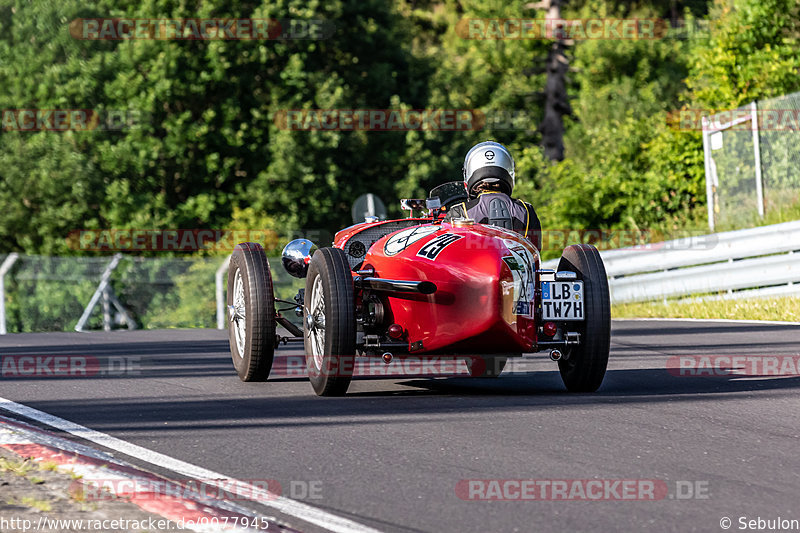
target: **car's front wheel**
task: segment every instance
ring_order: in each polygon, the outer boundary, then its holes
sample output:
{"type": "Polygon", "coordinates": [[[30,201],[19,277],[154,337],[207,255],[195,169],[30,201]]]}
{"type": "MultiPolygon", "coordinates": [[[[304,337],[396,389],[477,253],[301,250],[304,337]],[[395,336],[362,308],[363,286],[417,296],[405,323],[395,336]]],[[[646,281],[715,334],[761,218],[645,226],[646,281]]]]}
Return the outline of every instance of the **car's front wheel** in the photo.
{"type": "Polygon", "coordinates": [[[321,248],[312,257],[307,274],[304,311],[304,336],[307,367],[310,381],[315,392],[321,396],[345,395],[351,381],[355,359],[356,324],[353,280],[349,264],[344,252],[337,248],[321,248]]]}
{"type": "Polygon", "coordinates": [[[227,294],[229,341],[233,363],[238,375],[242,381],[267,381],[273,362],[276,340],[276,322],[272,280],[266,256],[261,246],[256,243],[247,242],[237,244],[232,254],[228,273],[227,294]]]}

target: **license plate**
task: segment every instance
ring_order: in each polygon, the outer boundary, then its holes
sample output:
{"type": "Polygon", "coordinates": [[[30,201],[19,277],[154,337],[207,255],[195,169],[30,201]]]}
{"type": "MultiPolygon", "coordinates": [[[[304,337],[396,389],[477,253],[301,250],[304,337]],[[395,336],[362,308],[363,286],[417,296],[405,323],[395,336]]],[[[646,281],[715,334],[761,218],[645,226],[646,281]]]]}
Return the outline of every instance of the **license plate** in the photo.
{"type": "Polygon", "coordinates": [[[580,320],[584,320],[584,304],[583,281],[566,281],[564,282],[542,282],[542,311],[544,320],[560,321],[580,320]]]}

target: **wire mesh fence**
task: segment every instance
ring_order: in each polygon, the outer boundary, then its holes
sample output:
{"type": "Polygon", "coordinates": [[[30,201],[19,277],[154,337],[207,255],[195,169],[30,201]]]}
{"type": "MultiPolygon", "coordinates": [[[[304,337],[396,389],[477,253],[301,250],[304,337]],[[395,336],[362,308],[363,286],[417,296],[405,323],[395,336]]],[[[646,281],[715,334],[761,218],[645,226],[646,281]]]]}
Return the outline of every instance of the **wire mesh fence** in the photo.
{"type": "MultiPolygon", "coordinates": [[[[758,202],[754,140],[752,132],[749,127],[745,129],[734,127],[711,133],[712,167],[715,179],[714,213],[716,225],[722,227],[733,227],[739,224],[754,224],[760,216],[758,202]]],[[[738,116],[747,116],[747,108],[740,108],[736,110],[738,116]]],[[[752,121],[747,121],[748,127],[752,121]]]]}
{"type": "MultiPolygon", "coordinates": [[[[124,256],[110,274],[109,289],[139,329],[170,328],[217,327],[217,315],[215,274],[223,263],[224,258],[161,258],[124,256]]],[[[100,284],[103,274],[111,261],[111,257],[61,257],[20,255],[0,282],[5,311],[7,333],[24,332],[73,331],[100,284]]],[[[276,297],[291,300],[305,281],[290,277],[280,266],[280,258],[269,258],[276,297]]],[[[84,330],[104,328],[103,305],[97,305],[89,315],[84,330]]],[[[125,316],[111,308],[110,319],[112,328],[126,327],[125,316]]],[[[6,259],[7,255],[0,255],[0,265],[6,259]]],[[[223,276],[223,292],[227,289],[223,276]]]]}
{"type": "Polygon", "coordinates": [[[712,230],[739,229],[761,225],[767,217],[774,222],[795,217],[782,215],[784,211],[800,209],[800,175],[797,171],[800,155],[800,92],[756,102],[748,105],[704,118],[703,136],[706,164],[707,197],[709,208],[709,225],[712,230]]]}
{"type": "Polygon", "coordinates": [[[800,194],[800,135],[800,126],[795,119],[800,116],[800,92],[763,101],[758,103],[760,111],[759,130],[765,211],[779,211],[790,207],[798,202],[800,194]]]}

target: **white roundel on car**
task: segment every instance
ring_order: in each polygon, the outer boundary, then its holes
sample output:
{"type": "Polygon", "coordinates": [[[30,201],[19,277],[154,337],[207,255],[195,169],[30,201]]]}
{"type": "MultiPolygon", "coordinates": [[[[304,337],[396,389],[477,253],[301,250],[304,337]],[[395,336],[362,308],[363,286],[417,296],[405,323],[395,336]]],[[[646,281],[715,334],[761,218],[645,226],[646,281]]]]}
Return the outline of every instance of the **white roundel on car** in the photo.
{"type": "Polygon", "coordinates": [[[414,243],[425,237],[430,235],[441,228],[438,226],[417,226],[403,230],[391,236],[386,242],[384,246],[384,253],[388,256],[392,256],[401,252],[414,243]]]}
{"type": "Polygon", "coordinates": [[[513,292],[514,306],[514,315],[534,316],[535,308],[534,292],[535,288],[535,257],[526,247],[515,241],[507,239],[502,239],[510,255],[502,259],[510,269],[514,282],[513,292]]]}

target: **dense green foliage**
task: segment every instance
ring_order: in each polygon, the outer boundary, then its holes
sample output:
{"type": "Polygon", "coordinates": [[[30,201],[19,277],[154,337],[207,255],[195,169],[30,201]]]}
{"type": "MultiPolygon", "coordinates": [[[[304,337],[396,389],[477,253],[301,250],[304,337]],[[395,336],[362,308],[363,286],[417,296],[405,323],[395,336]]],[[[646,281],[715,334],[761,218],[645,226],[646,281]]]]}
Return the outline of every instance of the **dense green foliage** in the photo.
{"type": "Polygon", "coordinates": [[[393,207],[398,196],[420,194],[438,182],[459,177],[461,156],[472,142],[490,137],[511,145],[518,157],[520,192],[539,208],[546,228],[675,228],[691,224],[704,203],[700,134],[668,127],[667,112],[684,108],[722,109],[798,89],[800,9],[793,0],[691,2],[574,0],[563,5],[563,18],[605,18],[676,19],[685,30],[668,32],[660,39],[602,39],[575,41],[568,51],[571,60],[570,99],[575,114],[567,119],[566,160],[551,166],[538,150],[544,76],[541,66],[549,45],[544,39],[465,39],[457,24],[464,19],[542,17],[524,1],[478,0],[363,1],[218,1],[0,0],[0,109],[47,108],[129,110],[139,126],[125,131],[45,132],[0,131],[0,251],[71,254],[65,239],[70,230],[92,228],[196,228],[256,225],[260,228],[333,231],[349,222],[349,203],[362,192],[376,192],[393,207]],[[137,18],[232,17],[322,19],[336,24],[332,37],[320,40],[81,40],[72,38],[67,26],[73,19],[110,16],[137,18]],[[387,132],[291,131],[279,128],[275,116],[288,109],[480,109],[489,119],[484,130],[387,132]]]}
{"type": "MultiPolygon", "coordinates": [[[[66,238],[72,230],[107,228],[226,228],[273,229],[282,235],[311,231],[325,236],[350,223],[350,202],[365,191],[380,195],[396,216],[398,197],[420,195],[438,183],[459,178],[463,153],[477,140],[494,139],[509,145],[517,158],[518,194],[535,205],[546,229],[647,229],[665,233],[704,226],[705,197],[702,143],[699,131],[682,131],[670,123],[669,113],[682,109],[726,110],[757,100],[800,90],[800,8],[795,0],[570,0],[562,6],[562,18],[619,18],[660,19],[675,26],[654,39],[588,39],[569,44],[569,94],[573,115],[566,118],[566,159],[555,164],[545,160],[539,145],[545,75],[542,66],[551,42],[544,39],[465,39],[458,22],[476,18],[538,18],[545,14],[529,7],[529,0],[229,0],[0,0],[0,109],[81,109],[126,111],[134,126],[118,131],[27,132],[0,130],[0,252],[75,255],[66,238]],[[325,20],[336,28],[330,37],[319,40],[84,40],[72,38],[68,26],[73,19],[96,17],[153,18],[245,18],[325,20]],[[487,118],[485,127],[466,131],[292,131],[280,128],[280,115],[290,109],[475,109],[487,118]]],[[[167,324],[168,318],[153,316],[153,324],[167,324]]],[[[797,174],[783,165],[780,176],[797,174]]],[[[282,238],[264,244],[275,250],[282,238]]]]}

